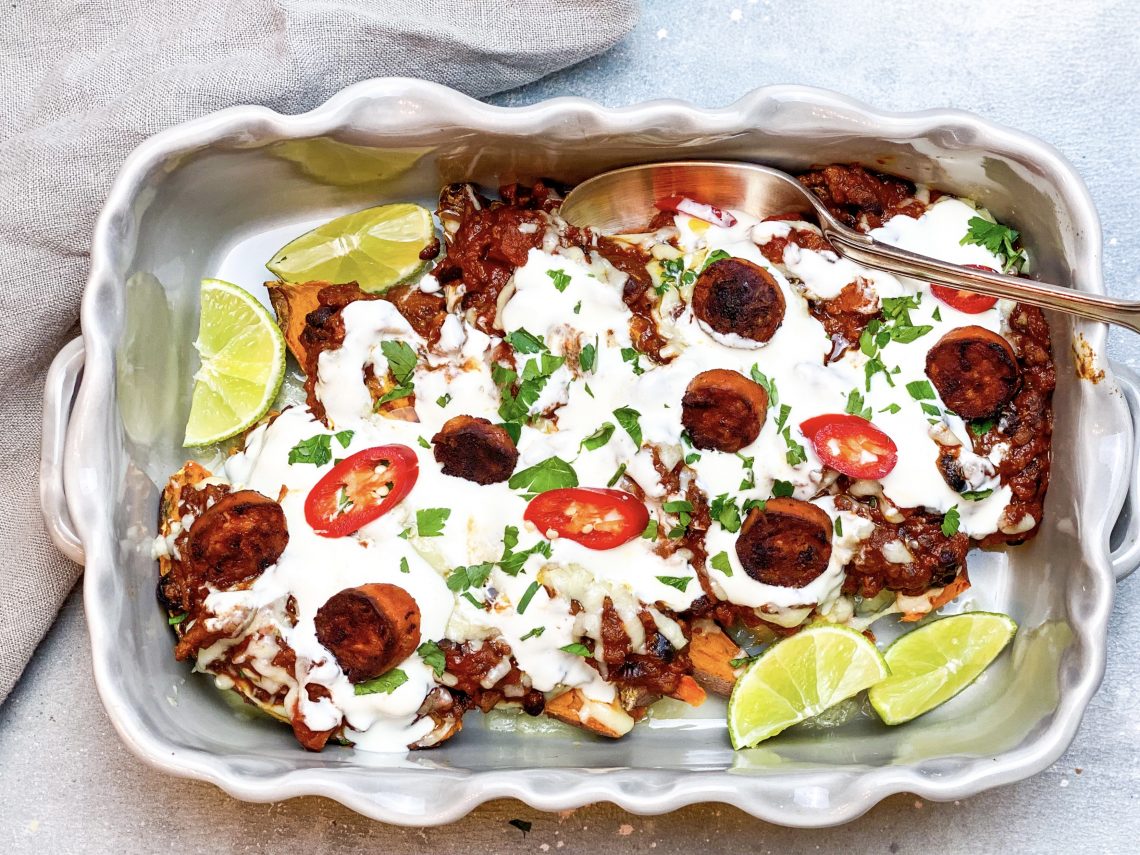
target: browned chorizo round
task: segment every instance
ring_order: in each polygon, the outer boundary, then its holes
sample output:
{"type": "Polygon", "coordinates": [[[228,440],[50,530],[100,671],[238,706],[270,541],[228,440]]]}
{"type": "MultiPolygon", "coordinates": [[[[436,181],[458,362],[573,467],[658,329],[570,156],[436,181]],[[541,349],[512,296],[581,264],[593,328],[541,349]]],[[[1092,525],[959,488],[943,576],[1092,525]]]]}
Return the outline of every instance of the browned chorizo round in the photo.
{"type": "Polygon", "coordinates": [[[289,540],[285,515],[278,503],[253,490],[244,490],[226,495],[204,511],[191,527],[188,537],[188,558],[192,577],[200,583],[224,588],[255,578],[278,560],[289,540]]]}
{"type": "Polygon", "coordinates": [[[435,459],[441,466],[444,474],[462,478],[482,485],[506,481],[512,475],[518,458],[518,451],[505,428],[493,424],[486,419],[463,415],[450,418],[432,439],[435,459]]]}
{"type": "Polygon", "coordinates": [[[968,326],[953,330],[942,337],[926,355],[926,373],[944,402],[954,412],[966,420],[994,416],[1016,394],[1020,384],[1020,369],[1013,349],[1009,342],[999,334],[978,326],[968,326]]]}
{"type": "Polygon", "coordinates": [[[714,262],[704,269],[697,278],[692,297],[692,306],[695,316],[717,333],[726,335],[733,334],[761,343],[769,341],[782,322],[785,311],[785,301],[779,286],[767,270],[751,262],[736,257],[714,262]]]}
{"type": "Polygon", "coordinates": [[[769,397],[763,387],[738,372],[726,369],[714,369],[697,374],[689,384],[682,399],[682,423],[695,447],[735,453],[757,439],[765,420],[769,397]]]}
{"type": "Polygon", "coordinates": [[[736,543],[736,551],[742,566],[749,576],[759,582],[777,586],[799,588],[809,584],[826,570],[830,561],[832,521],[825,511],[809,502],[790,498],[768,499],[764,508],[754,508],[745,520],[736,543]]]}
{"type": "Polygon", "coordinates": [[[340,591],[319,608],[314,619],[318,641],[333,654],[341,668],[352,683],[367,681],[386,673],[413,653],[420,644],[420,611],[415,599],[401,587],[385,583],[371,583],[340,591]]]}

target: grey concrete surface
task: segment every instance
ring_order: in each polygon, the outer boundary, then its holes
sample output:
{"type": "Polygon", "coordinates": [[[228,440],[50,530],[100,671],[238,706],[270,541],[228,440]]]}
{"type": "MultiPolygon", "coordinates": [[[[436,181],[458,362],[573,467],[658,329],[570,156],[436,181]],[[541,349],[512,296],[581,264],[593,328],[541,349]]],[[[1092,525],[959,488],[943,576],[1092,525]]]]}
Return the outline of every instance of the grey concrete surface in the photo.
{"type": "MultiPolygon", "coordinates": [[[[267,805],[237,802],[208,785],[165,777],[140,764],[122,747],[100,706],[93,687],[81,602],[76,591],[11,699],[0,710],[0,852],[385,852],[622,853],[763,852],[1133,852],[1140,835],[1140,724],[1138,686],[1140,654],[1140,575],[1121,584],[1109,631],[1108,672],[1070,750],[1049,770],[1032,779],[959,802],[937,804],[903,795],[890,799],[839,830],[795,831],[761,823],[726,805],[696,806],[661,817],[635,817],[606,804],[559,815],[543,814],[511,801],[490,802],[454,826],[422,830],[396,829],[366,820],[329,801],[314,797],[267,805]],[[526,833],[508,823],[515,818],[532,824],[526,833]]],[[[1128,0],[901,2],[843,2],[839,0],[648,0],[638,30],[610,54],[494,100],[502,104],[523,104],[558,94],[579,94],[613,105],[672,95],[710,106],[726,104],[757,85],[798,82],[832,88],[886,109],[958,106],[1036,134],[1062,149],[1088,182],[1101,213],[1105,236],[1105,271],[1111,293],[1140,299],[1140,192],[1134,187],[1140,155],[1140,5],[1128,0]]],[[[1111,356],[1140,367],[1140,338],[1113,334],[1111,356]]]]}

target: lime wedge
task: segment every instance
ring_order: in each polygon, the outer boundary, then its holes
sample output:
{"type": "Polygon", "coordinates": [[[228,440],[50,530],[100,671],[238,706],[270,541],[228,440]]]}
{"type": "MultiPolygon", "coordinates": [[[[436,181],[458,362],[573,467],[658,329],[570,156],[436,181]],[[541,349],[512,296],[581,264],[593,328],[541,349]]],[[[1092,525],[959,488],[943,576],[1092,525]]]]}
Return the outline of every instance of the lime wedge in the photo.
{"type": "Polygon", "coordinates": [[[890,672],[882,656],[871,641],[853,630],[828,624],[819,624],[808,628],[772,646],[750,665],[734,686],[728,705],[728,727],[731,743],[735,749],[751,747],[797,723],[814,716],[884,679],[890,672]]]}
{"type": "Polygon", "coordinates": [[[252,295],[231,283],[206,278],[202,283],[199,335],[195,343],[201,362],[195,381],[184,444],[188,446],[207,445],[235,435],[252,425],[268,411],[281,385],[285,370],[285,345],[283,336],[269,312],[252,295]]]}
{"type": "Polygon", "coordinates": [[[397,203],[371,208],[334,219],[292,241],[280,250],[265,266],[285,282],[297,283],[323,281],[339,284],[355,282],[365,291],[381,292],[411,277],[424,268],[427,262],[419,255],[434,240],[434,226],[431,215],[426,209],[411,203],[397,203]]]}
{"type": "Polygon", "coordinates": [[[891,670],[891,676],[871,689],[869,696],[872,705],[884,722],[891,725],[907,722],[949,700],[970,685],[998,656],[1017,631],[1017,624],[1006,615],[986,612],[972,612],[938,619],[902,636],[886,649],[885,658],[891,670]]]}

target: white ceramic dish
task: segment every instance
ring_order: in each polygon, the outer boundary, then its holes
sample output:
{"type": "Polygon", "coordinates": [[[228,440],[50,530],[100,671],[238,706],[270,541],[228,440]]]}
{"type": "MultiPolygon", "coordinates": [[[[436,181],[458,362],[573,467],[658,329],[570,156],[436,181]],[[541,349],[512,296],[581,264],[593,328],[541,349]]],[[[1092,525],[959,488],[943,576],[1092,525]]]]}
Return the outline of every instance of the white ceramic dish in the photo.
{"type": "Polygon", "coordinates": [[[287,729],[252,717],[172,658],[169,628],[153,597],[156,567],[151,557],[159,486],[185,459],[179,440],[188,409],[199,278],[215,274],[259,238],[302,222],[397,199],[431,200],[447,181],[551,178],[571,182],[626,163],[685,158],[755,160],[792,171],[828,162],[860,162],[976,199],[1023,232],[1042,278],[1101,294],[1099,225],[1087,191],[1072,169],[1052,147],[959,111],[886,114],[824,91],[789,86],[758,90],[730,107],[708,111],[670,100],[611,110],[580,99],[558,99],[518,110],[486,106],[442,87],[403,78],[354,85],[311,113],[286,117],[256,106],[230,109],[164,132],[142,145],[123,166],[97,225],[82,316],[84,336],[61,352],[47,380],[42,496],[49,531],[66,554],[86,563],[85,595],[98,689],[121,738],[146,762],[177,775],[212,781],[238,798],[265,801],[318,793],[385,822],[421,825],[451,822],[485,800],[512,796],[549,811],[607,799],[637,813],[659,813],[695,802],[726,801],[768,821],[813,827],[849,821],[892,792],[909,791],[931,799],[955,799],[1034,774],[1053,762],[1069,744],[1103,673],[1106,629],[1115,580],[1140,562],[1140,517],[1132,512],[1138,492],[1133,448],[1140,393],[1132,379],[1115,375],[1103,357],[1105,326],[1052,317],[1058,371],[1053,481],[1041,535],[1021,548],[971,555],[972,606],[1009,612],[1022,626],[1011,653],[955,701],[904,727],[889,730],[868,718],[826,734],[792,731],[752,751],[729,750],[721,705],[711,702],[686,719],[654,719],[621,742],[499,731],[472,714],[462,735],[438,750],[395,757],[334,748],[316,756],[300,750],[287,729]],[[1086,375],[1105,372],[1098,383],[1077,379],[1076,353],[1086,375]]]}

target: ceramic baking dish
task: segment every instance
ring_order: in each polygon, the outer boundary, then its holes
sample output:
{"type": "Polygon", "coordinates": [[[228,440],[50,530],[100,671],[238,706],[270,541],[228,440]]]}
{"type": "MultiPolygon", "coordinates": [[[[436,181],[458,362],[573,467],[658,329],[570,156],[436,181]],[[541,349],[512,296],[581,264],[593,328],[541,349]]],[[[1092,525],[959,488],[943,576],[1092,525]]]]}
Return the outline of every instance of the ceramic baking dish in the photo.
{"type": "Polygon", "coordinates": [[[514,733],[473,714],[460,737],[435,750],[390,757],[335,747],[313,755],[298,748],[289,729],[255,717],[173,659],[168,625],[154,598],[156,568],[150,554],[160,483],[185,460],[180,439],[189,404],[199,282],[259,246],[267,259],[289,226],[396,199],[431,202],[444,182],[470,179],[489,184],[543,176],[571,183],[606,169],[638,162],[686,158],[751,160],[793,170],[831,162],[860,162],[975,199],[1023,232],[1041,278],[1102,294],[1099,223],[1084,184],[1054,149],[1029,137],[957,111],[887,114],[824,91],[795,87],[764,88],[721,110],[664,100],[616,110],[568,97],[517,109],[490,107],[438,86],[407,79],[382,79],[354,85],[311,113],[287,117],[257,106],[229,109],[165,132],[144,143],[123,166],[97,225],[82,312],[83,336],[60,353],[47,382],[42,494],[48,527],[63,551],[86,564],[85,596],[98,690],[120,736],[144,761],[173,774],[211,781],[239,798],[262,801],[319,793],[387,822],[422,825],[451,822],[485,800],[511,796],[548,811],[607,799],[638,813],[658,813],[696,802],[727,802],[768,821],[807,827],[853,819],[887,795],[905,790],[933,800],[956,799],[1039,772],[1064,752],[1102,675],[1114,581],[1140,563],[1140,520],[1131,510],[1136,490],[1134,439],[1140,392],[1104,360],[1105,326],[1052,317],[1058,372],[1053,478],[1044,528],[1034,541],[1017,549],[972,554],[970,606],[1009,612],[1022,626],[1011,651],[976,686],[935,712],[894,730],[865,719],[825,734],[797,729],[750,751],[732,753],[724,731],[723,704],[714,700],[685,718],[656,718],[616,744],[584,735],[514,733]]]}

